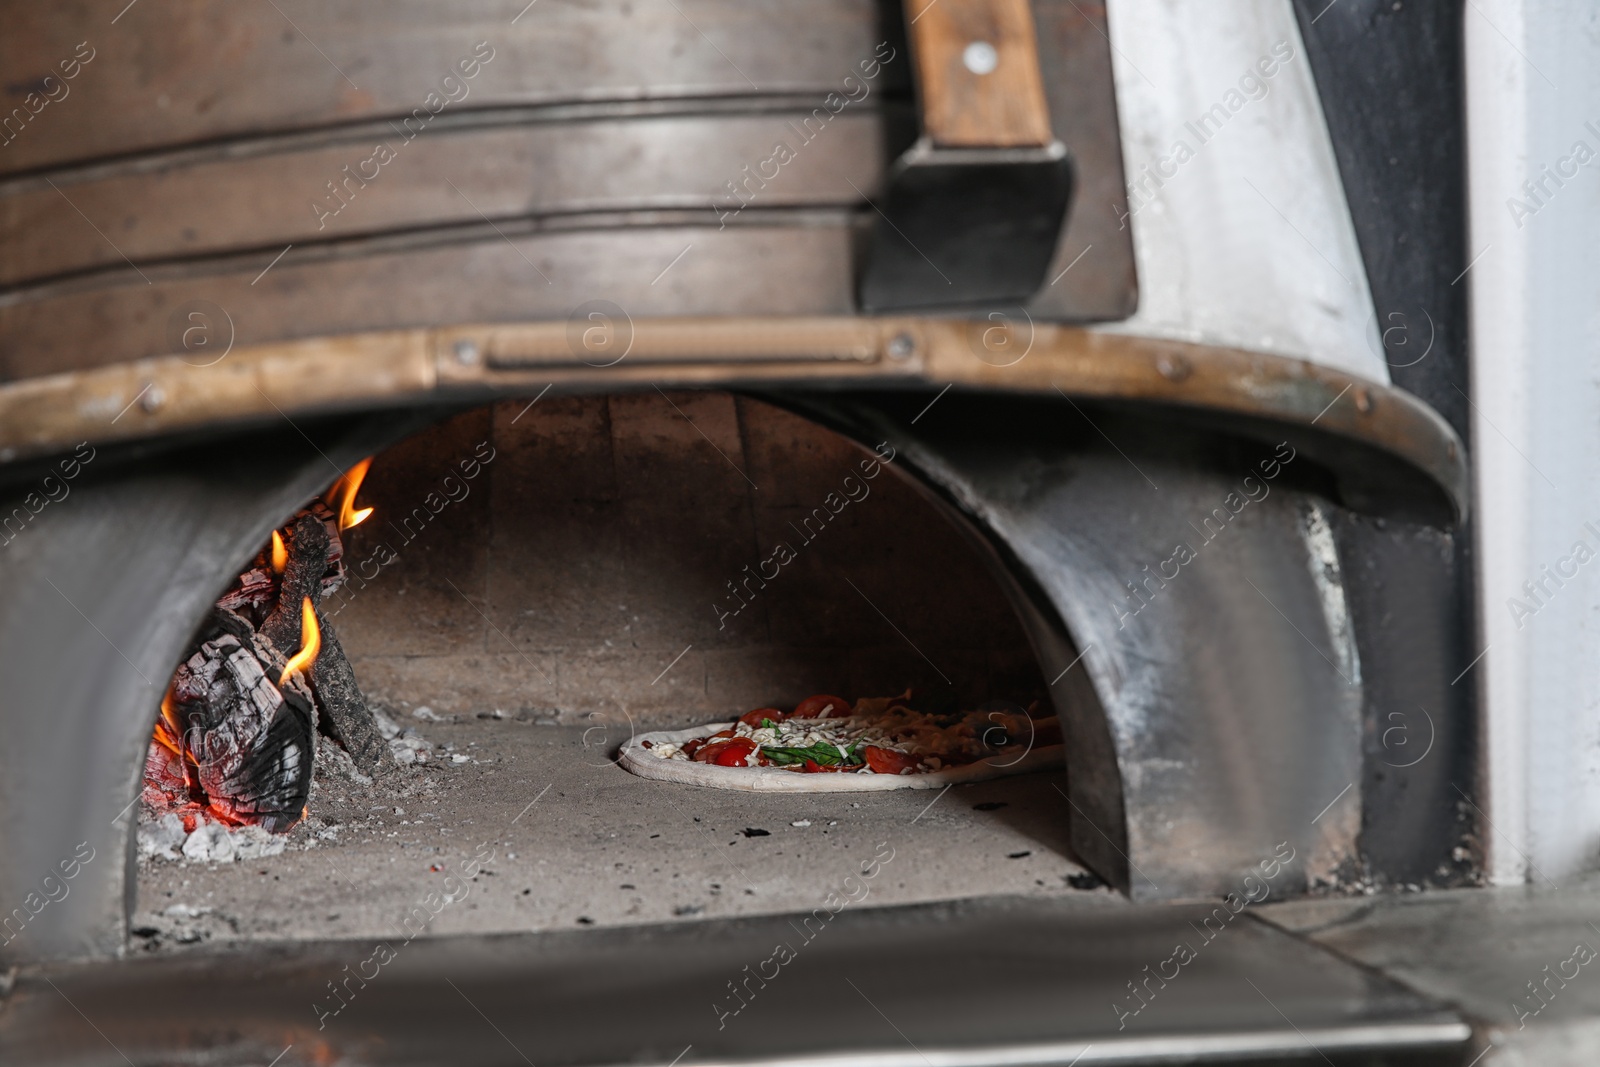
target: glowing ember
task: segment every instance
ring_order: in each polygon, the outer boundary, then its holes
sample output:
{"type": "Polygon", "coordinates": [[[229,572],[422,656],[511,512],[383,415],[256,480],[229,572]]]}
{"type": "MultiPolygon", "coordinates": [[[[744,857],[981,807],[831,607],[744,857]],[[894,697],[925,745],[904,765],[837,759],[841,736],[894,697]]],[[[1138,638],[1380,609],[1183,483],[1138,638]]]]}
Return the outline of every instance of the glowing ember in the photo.
{"type": "Polygon", "coordinates": [[[295,672],[311,667],[320,651],[321,643],[318,622],[311,598],[307,595],[302,602],[301,638],[302,648],[288,660],[280,676],[278,684],[281,689],[295,672]]]}
{"type": "Polygon", "coordinates": [[[355,498],[372,461],[370,457],[355,464],[330,487],[328,498],[331,504],[337,497],[339,506],[338,527],[340,531],[354,527],[369,517],[373,510],[369,507],[358,509],[354,507],[355,498]]]}
{"type": "Polygon", "coordinates": [[[281,535],[278,531],[274,530],[271,537],[270,561],[273,572],[278,575],[282,575],[287,566],[288,552],[281,535]]]}

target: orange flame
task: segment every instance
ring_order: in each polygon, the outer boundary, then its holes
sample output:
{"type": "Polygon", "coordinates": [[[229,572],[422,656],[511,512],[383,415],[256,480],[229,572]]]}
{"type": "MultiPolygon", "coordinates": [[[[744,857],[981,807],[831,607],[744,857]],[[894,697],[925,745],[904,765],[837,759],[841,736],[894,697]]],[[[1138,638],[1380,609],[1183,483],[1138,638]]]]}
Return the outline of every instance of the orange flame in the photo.
{"type": "Polygon", "coordinates": [[[339,500],[338,526],[341,531],[354,527],[369,517],[373,510],[371,507],[358,509],[354,507],[355,498],[373,459],[369,457],[355,464],[330,487],[328,495],[331,503],[336,496],[339,500]]]}
{"type": "Polygon", "coordinates": [[[275,574],[282,575],[286,569],[288,558],[288,552],[280,533],[274,529],[271,536],[271,550],[270,554],[272,570],[275,574]]]}
{"type": "Polygon", "coordinates": [[[181,735],[174,699],[173,689],[169,686],[160,704],[161,717],[156,726],[153,739],[174,754],[181,757],[183,753],[176,739],[181,735]]]}
{"type": "Polygon", "coordinates": [[[278,686],[283,687],[293,673],[309,668],[314,662],[320,650],[320,632],[316,615],[311,599],[308,595],[303,599],[302,606],[301,649],[289,659],[281,674],[278,686]]]}

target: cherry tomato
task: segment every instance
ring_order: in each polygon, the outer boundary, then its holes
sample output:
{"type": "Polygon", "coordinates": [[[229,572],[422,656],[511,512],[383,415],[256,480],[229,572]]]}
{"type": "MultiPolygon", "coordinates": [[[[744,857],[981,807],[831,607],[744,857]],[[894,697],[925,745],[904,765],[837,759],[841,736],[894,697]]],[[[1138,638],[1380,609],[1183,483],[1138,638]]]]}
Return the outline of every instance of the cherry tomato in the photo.
{"type": "Polygon", "coordinates": [[[872,772],[880,774],[899,774],[908,770],[915,770],[920,760],[914,755],[891,749],[868,745],[864,748],[863,753],[867,766],[872,772]]]}
{"type": "Polygon", "coordinates": [[[734,734],[730,729],[719,729],[709,737],[694,737],[689,741],[683,742],[683,755],[694,760],[698,760],[702,763],[709,763],[710,757],[705,752],[720,741],[725,741],[734,734]]]}
{"type": "Polygon", "coordinates": [[[798,705],[792,716],[796,718],[832,718],[849,716],[852,706],[842,698],[825,694],[819,694],[807,698],[798,705]]]}
{"type": "Polygon", "coordinates": [[[742,738],[734,738],[723,745],[717,755],[715,761],[718,766],[745,766],[750,753],[757,751],[758,746],[753,740],[742,738]]]}
{"type": "Polygon", "coordinates": [[[754,729],[760,728],[763,719],[769,719],[778,724],[788,717],[787,713],[775,708],[767,707],[753,710],[746,713],[739,718],[739,722],[754,729]]]}
{"type": "Polygon", "coordinates": [[[706,746],[711,745],[720,740],[731,738],[735,736],[733,731],[729,729],[718,732],[708,737],[691,739],[681,746],[681,752],[690,759],[699,759],[698,753],[706,746]]]}
{"type": "Polygon", "coordinates": [[[710,763],[720,766],[744,766],[750,753],[756,750],[757,746],[755,742],[746,738],[734,738],[727,741],[710,744],[701,749],[693,758],[697,761],[710,763]]]}

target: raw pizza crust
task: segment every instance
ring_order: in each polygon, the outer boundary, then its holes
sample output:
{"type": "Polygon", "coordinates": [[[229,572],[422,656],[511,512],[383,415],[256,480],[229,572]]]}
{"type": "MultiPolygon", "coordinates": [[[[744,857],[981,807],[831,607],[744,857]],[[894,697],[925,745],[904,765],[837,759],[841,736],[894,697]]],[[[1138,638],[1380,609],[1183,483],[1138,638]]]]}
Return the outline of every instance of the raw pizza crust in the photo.
{"type": "Polygon", "coordinates": [[[897,775],[856,772],[797,772],[775,767],[729,767],[654,756],[641,742],[678,744],[734,727],[733,721],[674,731],[657,731],[632,737],[619,749],[618,762],[629,771],[645,778],[727,789],[800,793],[877,791],[899,789],[929,789],[1065,766],[1063,744],[1032,748],[1020,754],[1008,749],[978,762],[929,772],[897,775]]]}

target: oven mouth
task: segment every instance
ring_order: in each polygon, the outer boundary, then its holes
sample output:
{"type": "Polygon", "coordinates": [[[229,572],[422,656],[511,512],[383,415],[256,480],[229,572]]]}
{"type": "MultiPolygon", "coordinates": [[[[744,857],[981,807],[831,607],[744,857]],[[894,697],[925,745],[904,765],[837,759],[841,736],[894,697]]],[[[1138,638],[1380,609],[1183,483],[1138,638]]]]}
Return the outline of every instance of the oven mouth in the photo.
{"type": "MultiPolygon", "coordinates": [[[[997,774],[1030,759],[1036,738],[1057,721],[1051,691],[990,557],[901,466],[890,439],[858,444],[782,407],[731,393],[654,390],[632,394],[536,395],[457,413],[352,465],[294,516],[265,516],[273,529],[187,644],[156,720],[135,831],[138,883],[129,950],[159,954],[233,942],[382,937],[402,932],[460,935],[698,920],[804,910],[846,878],[874,907],[998,893],[1101,896],[1110,890],[1072,851],[1065,762],[1058,755],[1037,773],[928,790],[767,795],[635,778],[615,763],[619,746],[657,730],[726,722],[756,707],[790,710],[811,693],[844,693],[849,701],[911,692],[908,704],[994,718],[1034,705],[1028,737],[980,739],[997,774]],[[903,863],[897,878],[869,886],[855,868],[910,829],[939,844],[941,864],[903,863]],[[234,665],[248,649],[285,699],[275,718],[261,715],[234,665]],[[308,910],[298,892],[320,883],[322,905],[308,910]],[[308,794],[294,791],[314,749],[308,794]],[[290,722],[301,730],[282,757],[290,722]]],[[[1092,690],[1066,685],[1056,695],[1081,702],[1092,690]]]]}

